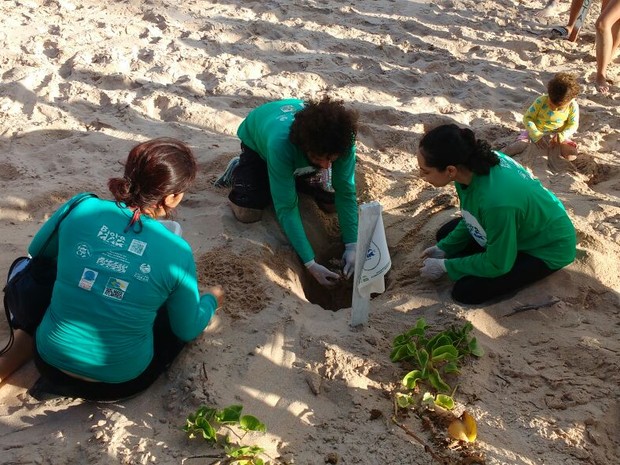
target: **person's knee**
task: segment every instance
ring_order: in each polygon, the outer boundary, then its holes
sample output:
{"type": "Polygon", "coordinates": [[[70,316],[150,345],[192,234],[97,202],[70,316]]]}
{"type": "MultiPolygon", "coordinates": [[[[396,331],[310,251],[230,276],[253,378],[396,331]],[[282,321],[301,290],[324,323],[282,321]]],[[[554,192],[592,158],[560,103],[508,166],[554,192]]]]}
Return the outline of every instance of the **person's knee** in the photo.
{"type": "Polygon", "coordinates": [[[457,282],[453,287],[451,295],[454,301],[458,302],[458,303],[470,305],[483,303],[486,299],[481,296],[474,294],[468,286],[461,285],[457,282]]]}
{"type": "Polygon", "coordinates": [[[598,33],[602,34],[609,30],[611,30],[612,25],[613,24],[609,22],[605,16],[601,15],[602,16],[599,16],[595,22],[595,28],[598,33]]]}
{"type": "Polygon", "coordinates": [[[233,201],[229,202],[233,213],[237,220],[243,223],[251,223],[256,222],[262,219],[263,211],[262,209],[256,209],[243,207],[236,205],[233,201]]]}
{"type": "Polygon", "coordinates": [[[452,290],[452,299],[456,302],[461,304],[470,305],[481,304],[485,300],[473,295],[465,289],[460,289],[455,286],[452,290]]]}

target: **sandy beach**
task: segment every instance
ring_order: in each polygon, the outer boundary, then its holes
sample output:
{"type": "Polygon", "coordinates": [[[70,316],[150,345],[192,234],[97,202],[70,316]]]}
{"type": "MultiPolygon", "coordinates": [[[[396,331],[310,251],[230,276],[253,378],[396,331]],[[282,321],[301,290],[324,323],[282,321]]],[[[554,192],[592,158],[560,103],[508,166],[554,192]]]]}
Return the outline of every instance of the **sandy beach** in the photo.
{"type": "MultiPolygon", "coordinates": [[[[124,1],[12,0],[1,2],[0,163],[0,269],[6,270],[16,257],[24,254],[33,235],[58,206],[78,192],[90,191],[109,199],[106,180],[121,173],[121,163],[134,144],[161,135],[180,139],[192,146],[201,167],[198,180],[178,209],[177,218],[195,253],[201,285],[223,284],[226,301],[207,330],[184,350],[170,370],[142,395],[122,403],[100,404],[62,398],[37,400],[26,392],[39,376],[31,362],[0,386],[0,461],[4,464],[216,464],[222,451],[183,433],[185,418],[203,404],[218,408],[236,404],[266,424],[267,433],[249,433],[241,442],[262,447],[270,464],[351,465],[451,464],[580,465],[615,465],[620,457],[620,113],[619,58],[612,61],[609,75],[617,81],[607,96],[595,92],[594,22],[601,6],[595,2],[577,43],[545,37],[552,26],[566,23],[568,6],[557,17],[535,18],[543,0],[317,1],[124,1]],[[461,306],[450,299],[451,281],[428,282],[419,276],[421,251],[433,244],[436,229],[459,213],[454,188],[435,189],[417,177],[416,147],[425,129],[444,121],[467,125],[498,150],[517,138],[523,112],[558,71],[577,73],[582,86],[577,160],[570,162],[534,147],[515,157],[562,200],[578,232],[577,259],[572,265],[503,301],[483,306],[461,306]],[[269,209],[259,223],[239,224],[227,205],[227,190],[212,185],[239,148],[236,129],[247,113],[259,104],[284,97],[313,98],[326,94],[342,100],[360,113],[356,176],[359,202],[380,201],[392,263],[384,293],[372,298],[369,323],[351,328],[351,284],[328,293],[313,284],[269,209]],[[478,421],[478,439],[473,445],[456,444],[447,439],[445,430],[412,413],[395,424],[393,397],[406,370],[389,359],[393,338],[412,327],[420,317],[437,330],[469,322],[485,356],[466,361],[458,377],[455,416],[466,410],[478,421]]],[[[320,261],[337,258],[338,218],[324,213],[302,196],[303,221],[320,261]]],[[[9,334],[5,323],[0,324],[2,346],[9,334]]]]}

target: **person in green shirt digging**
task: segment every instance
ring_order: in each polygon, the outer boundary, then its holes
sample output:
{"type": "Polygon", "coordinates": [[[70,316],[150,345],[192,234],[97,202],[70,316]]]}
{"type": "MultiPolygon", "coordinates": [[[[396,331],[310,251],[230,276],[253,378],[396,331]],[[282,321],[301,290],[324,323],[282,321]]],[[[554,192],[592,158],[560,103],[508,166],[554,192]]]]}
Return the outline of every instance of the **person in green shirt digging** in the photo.
{"type": "Polygon", "coordinates": [[[576,254],[576,235],[574,227],[561,202],[522,166],[502,153],[492,151],[485,141],[477,139],[471,130],[450,124],[437,127],[424,135],[419,144],[418,161],[421,177],[435,187],[442,187],[453,181],[460,201],[461,218],[450,221],[437,232],[437,244],[423,251],[425,259],[420,272],[424,278],[436,280],[446,273],[455,283],[452,293],[454,300],[468,304],[477,304],[509,294],[549,275],[574,261],[576,254]]]}
{"type": "Polygon", "coordinates": [[[355,180],[355,140],[357,132],[357,113],[345,107],[343,102],[326,97],[316,101],[310,100],[288,99],[266,103],[252,110],[238,129],[242,152],[236,165],[229,166],[232,170],[232,187],[229,198],[233,212],[239,221],[249,223],[260,220],[264,208],[273,203],[277,218],[293,247],[313,277],[321,284],[328,287],[335,285],[340,279],[340,275],[315,262],[315,254],[303,228],[298,205],[298,192],[310,194],[324,211],[337,212],[344,248],[342,260],[343,276],[348,279],[354,272],[358,222],[355,180]]]}

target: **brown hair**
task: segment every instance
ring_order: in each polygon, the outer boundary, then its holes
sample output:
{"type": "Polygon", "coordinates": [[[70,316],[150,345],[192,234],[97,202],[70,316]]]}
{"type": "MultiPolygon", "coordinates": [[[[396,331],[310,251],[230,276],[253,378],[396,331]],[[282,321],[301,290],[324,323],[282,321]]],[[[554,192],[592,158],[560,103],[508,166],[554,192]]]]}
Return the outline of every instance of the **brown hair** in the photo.
{"type": "Polygon", "coordinates": [[[164,209],[168,218],[170,211],[163,201],[168,195],[183,193],[190,187],[196,177],[197,167],[194,155],[189,147],[181,141],[170,138],[158,138],[140,144],[132,148],[125,163],[124,176],[109,179],[108,187],[117,202],[121,202],[140,211],[154,207],[160,207],[164,209]]]}
{"type": "Polygon", "coordinates": [[[298,147],[306,154],[312,154],[318,157],[324,157],[328,155],[344,156],[350,152],[354,144],[357,133],[357,124],[358,116],[357,112],[345,108],[343,101],[331,100],[328,96],[324,96],[322,100],[318,101],[311,100],[306,102],[304,108],[297,112],[289,132],[289,140],[298,147]]]}
{"type": "Polygon", "coordinates": [[[547,87],[549,99],[556,105],[563,106],[567,104],[580,93],[580,87],[574,75],[569,73],[557,73],[548,83],[547,87]]]}

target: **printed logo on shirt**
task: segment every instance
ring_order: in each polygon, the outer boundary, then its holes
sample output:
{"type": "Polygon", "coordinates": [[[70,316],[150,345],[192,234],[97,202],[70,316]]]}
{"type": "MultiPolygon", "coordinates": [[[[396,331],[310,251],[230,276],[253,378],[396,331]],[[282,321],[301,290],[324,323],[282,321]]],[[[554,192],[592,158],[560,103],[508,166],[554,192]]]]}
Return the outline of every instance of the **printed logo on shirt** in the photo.
{"type": "Polygon", "coordinates": [[[128,250],[130,252],[139,256],[142,256],[147,245],[147,243],[136,239],[133,239],[130,244],[128,250]]]}
{"type": "Polygon", "coordinates": [[[117,278],[109,278],[109,279],[103,292],[103,295],[118,300],[122,300],[127,289],[129,282],[121,280],[117,278]]]}
{"type": "Polygon", "coordinates": [[[295,111],[295,107],[292,105],[284,105],[280,107],[280,109],[281,111],[287,113],[293,112],[295,111]]]}
{"type": "Polygon", "coordinates": [[[119,248],[123,248],[125,246],[125,242],[126,238],[122,235],[112,231],[105,225],[102,225],[98,233],[97,232],[97,237],[106,243],[119,248]]]}
{"type": "Polygon", "coordinates": [[[473,238],[480,246],[485,247],[487,242],[487,237],[486,232],[475,217],[469,212],[465,210],[461,210],[462,216],[470,233],[473,238]]]}
{"type": "Polygon", "coordinates": [[[98,275],[98,272],[88,268],[84,268],[81,278],[78,285],[81,288],[90,291],[98,275]]]}
{"type": "Polygon", "coordinates": [[[83,258],[84,259],[89,258],[92,254],[92,250],[89,244],[82,242],[81,242],[77,244],[76,249],[76,254],[79,258],[83,258]]]}
{"type": "Polygon", "coordinates": [[[150,278],[149,278],[148,274],[149,274],[151,270],[151,266],[147,263],[144,263],[140,265],[139,269],[140,273],[136,272],[134,275],[134,278],[142,282],[148,282],[150,278]]]}
{"type": "Polygon", "coordinates": [[[505,158],[500,158],[500,166],[508,169],[512,169],[516,170],[521,177],[525,179],[534,179],[533,174],[527,169],[517,164],[514,160],[505,158]]]}
{"type": "Polygon", "coordinates": [[[100,257],[96,259],[96,264],[102,267],[115,272],[120,273],[126,273],[128,265],[126,263],[122,263],[108,258],[100,257]]]}

